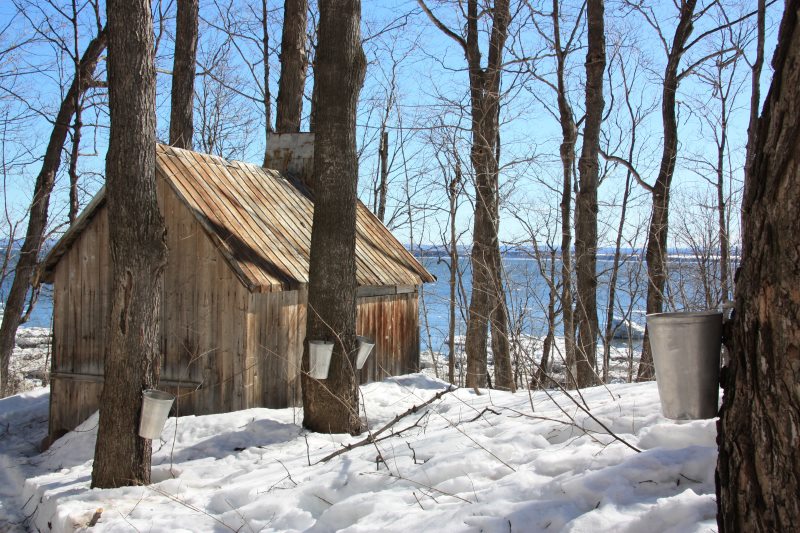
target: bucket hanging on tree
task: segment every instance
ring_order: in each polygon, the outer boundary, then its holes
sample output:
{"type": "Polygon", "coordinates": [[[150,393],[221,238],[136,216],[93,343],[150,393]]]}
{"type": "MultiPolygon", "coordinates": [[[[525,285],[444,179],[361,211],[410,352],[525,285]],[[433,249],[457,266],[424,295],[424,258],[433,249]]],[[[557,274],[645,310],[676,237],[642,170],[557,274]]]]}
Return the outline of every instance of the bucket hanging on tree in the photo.
{"type": "Polygon", "coordinates": [[[154,439],[160,436],[174,400],[175,396],[167,392],[151,389],[143,391],[143,399],[140,419],[139,436],[148,439],[154,439]]]}
{"type": "Polygon", "coordinates": [[[700,312],[659,313],[647,315],[647,324],[661,403],[664,416],[671,419],[703,419],[717,417],[719,389],[719,370],[722,335],[722,313],[714,311],[700,312]]]}

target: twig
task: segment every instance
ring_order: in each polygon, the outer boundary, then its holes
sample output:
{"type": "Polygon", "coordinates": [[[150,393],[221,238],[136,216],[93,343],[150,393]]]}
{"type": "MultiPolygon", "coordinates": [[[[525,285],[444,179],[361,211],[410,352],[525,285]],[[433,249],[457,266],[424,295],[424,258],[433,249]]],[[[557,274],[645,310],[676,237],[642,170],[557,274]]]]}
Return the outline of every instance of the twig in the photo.
{"type": "Polygon", "coordinates": [[[498,407],[512,412],[519,416],[535,420],[539,420],[553,422],[573,427],[581,431],[598,444],[605,445],[605,444],[591,434],[595,433],[599,435],[604,433],[598,432],[594,432],[579,425],[572,419],[568,421],[561,420],[554,418],[536,415],[530,415],[510,407],[498,406],[498,407]]]}
{"type": "MultiPolygon", "coordinates": [[[[642,451],[625,440],[621,438],[590,412],[588,408],[583,405],[569,394],[569,391],[560,384],[554,380],[546,373],[544,373],[545,377],[553,382],[560,391],[582,411],[599,425],[612,437],[629,448],[638,453],[642,451]]],[[[545,388],[544,391],[545,393],[565,415],[569,416],[566,412],[555,400],[545,388]]]]}
{"type": "Polygon", "coordinates": [[[204,515],[210,518],[225,528],[235,532],[239,531],[222,520],[202,509],[180,498],[154,486],[148,486],[149,489],[191,510],[204,515]]]}
{"type": "Polygon", "coordinates": [[[395,477],[402,480],[415,484],[421,487],[441,494],[445,496],[449,496],[457,499],[466,503],[474,503],[469,500],[452,493],[447,492],[436,488],[424,483],[399,475],[383,474],[379,472],[366,472],[361,475],[371,474],[372,475],[381,475],[391,477],[395,477]]]}
{"type": "Polygon", "coordinates": [[[489,407],[485,407],[484,409],[477,414],[474,418],[467,421],[466,422],[466,423],[470,423],[475,421],[482,417],[486,412],[490,412],[496,415],[500,415],[500,413],[496,411],[495,411],[489,407]]]}
{"type": "Polygon", "coordinates": [[[485,447],[478,442],[471,436],[461,429],[456,424],[440,413],[437,413],[441,418],[447,422],[450,426],[472,442],[481,449],[483,450],[512,471],[516,473],[516,469],[502,459],[490,450],[485,447]]]}
{"type": "Polygon", "coordinates": [[[414,496],[418,504],[423,511],[425,511],[425,510],[415,492],[412,491],[412,493],[414,496]]]}
{"type": "MultiPolygon", "coordinates": [[[[392,427],[398,422],[410,414],[414,413],[436,401],[446,394],[457,389],[451,386],[446,389],[441,391],[425,402],[419,405],[415,405],[404,412],[395,416],[392,420],[375,432],[371,432],[367,437],[357,442],[349,444],[338,450],[326,456],[315,463],[318,464],[326,462],[333,458],[343,454],[353,449],[374,443],[378,441],[377,437],[392,427]]],[[[419,420],[414,424],[413,428],[419,421],[419,420]]]]}

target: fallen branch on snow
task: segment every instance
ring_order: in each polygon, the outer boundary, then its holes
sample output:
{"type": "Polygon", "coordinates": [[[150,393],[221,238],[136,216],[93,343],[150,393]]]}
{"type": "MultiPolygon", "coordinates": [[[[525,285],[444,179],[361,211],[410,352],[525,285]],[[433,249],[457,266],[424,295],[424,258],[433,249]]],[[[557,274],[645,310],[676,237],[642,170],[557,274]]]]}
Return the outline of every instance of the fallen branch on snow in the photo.
{"type": "MultiPolygon", "coordinates": [[[[371,432],[368,436],[360,441],[349,444],[317,461],[318,464],[326,462],[353,449],[375,443],[379,440],[377,437],[394,426],[398,422],[407,416],[414,413],[440,399],[446,394],[455,391],[455,387],[450,386],[446,389],[441,391],[425,402],[419,405],[415,405],[404,412],[395,416],[392,420],[375,432],[371,432]]],[[[415,424],[401,431],[405,431],[417,425],[415,424]]]]}

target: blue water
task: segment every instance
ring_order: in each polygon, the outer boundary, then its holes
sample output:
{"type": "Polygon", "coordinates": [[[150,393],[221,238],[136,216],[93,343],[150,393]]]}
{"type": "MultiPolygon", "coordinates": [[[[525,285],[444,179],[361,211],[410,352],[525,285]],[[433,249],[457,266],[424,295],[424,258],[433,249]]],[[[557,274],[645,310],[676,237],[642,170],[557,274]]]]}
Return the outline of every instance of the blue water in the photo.
{"type": "MultiPolygon", "coordinates": [[[[507,257],[503,260],[509,317],[513,329],[524,335],[543,336],[547,333],[547,320],[549,263],[543,265],[545,276],[541,272],[539,263],[531,258],[507,257]]],[[[449,298],[449,271],[446,260],[433,257],[422,257],[421,262],[438,280],[434,283],[426,284],[423,288],[423,300],[420,304],[421,348],[444,352],[448,334],[449,298]],[[425,320],[427,311],[427,329],[425,320]]],[[[646,273],[642,264],[633,258],[620,266],[615,297],[614,312],[615,317],[625,317],[644,326],[646,286],[646,273]]],[[[465,315],[469,305],[469,294],[471,283],[471,272],[469,266],[469,257],[463,256],[459,259],[467,301],[463,303],[463,297],[457,296],[456,323],[456,336],[463,336],[466,332],[465,315]]],[[[598,284],[597,305],[600,324],[604,328],[608,302],[608,292],[612,260],[598,260],[598,284]]],[[[561,266],[560,261],[556,259],[556,276],[558,277],[561,266]]],[[[556,335],[563,332],[560,322],[557,326],[556,335]]]]}
{"type": "MultiPolygon", "coordinates": [[[[20,327],[44,327],[51,328],[53,306],[52,293],[52,286],[47,285],[42,287],[39,297],[35,305],[28,321],[20,327]]],[[[7,280],[0,289],[0,301],[4,303],[7,298],[8,290],[11,284],[11,280],[7,280]]]]}
{"type": "MultiPolygon", "coordinates": [[[[538,263],[533,258],[505,257],[504,262],[507,302],[512,328],[525,335],[542,336],[546,334],[547,325],[546,318],[549,288],[546,279],[542,274],[538,263]]],[[[428,256],[419,259],[438,280],[424,285],[420,305],[421,348],[444,351],[448,333],[449,299],[449,273],[446,260],[428,256]]],[[[643,326],[645,311],[646,275],[643,263],[632,255],[630,260],[621,266],[614,305],[616,317],[627,317],[643,326]]],[[[52,286],[44,286],[38,302],[25,327],[50,327],[52,318],[52,286]]],[[[456,335],[461,337],[466,331],[465,314],[468,307],[471,276],[468,256],[462,256],[459,261],[466,298],[458,296],[456,335]]],[[[598,260],[598,316],[601,328],[605,325],[611,260],[598,260]]],[[[10,282],[6,282],[0,290],[4,302],[10,282]]],[[[560,262],[556,260],[556,273],[560,268],[560,262]]],[[[545,270],[549,270],[549,265],[544,265],[545,270]]],[[[559,323],[557,333],[561,333],[559,323]]]]}

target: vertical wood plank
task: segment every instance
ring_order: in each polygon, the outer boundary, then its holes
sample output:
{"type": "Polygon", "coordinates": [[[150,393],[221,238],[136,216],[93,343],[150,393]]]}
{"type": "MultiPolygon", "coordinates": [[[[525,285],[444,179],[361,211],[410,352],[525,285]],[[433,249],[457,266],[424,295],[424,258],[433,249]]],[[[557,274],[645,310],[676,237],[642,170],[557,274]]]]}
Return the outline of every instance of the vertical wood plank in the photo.
{"type": "Polygon", "coordinates": [[[108,325],[110,309],[110,245],[107,209],[103,208],[95,217],[95,222],[98,226],[98,234],[97,253],[98,260],[97,275],[98,307],[96,327],[96,333],[98,356],[101,367],[104,365],[108,335],[108,325]]]}

